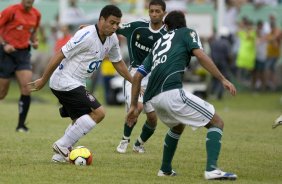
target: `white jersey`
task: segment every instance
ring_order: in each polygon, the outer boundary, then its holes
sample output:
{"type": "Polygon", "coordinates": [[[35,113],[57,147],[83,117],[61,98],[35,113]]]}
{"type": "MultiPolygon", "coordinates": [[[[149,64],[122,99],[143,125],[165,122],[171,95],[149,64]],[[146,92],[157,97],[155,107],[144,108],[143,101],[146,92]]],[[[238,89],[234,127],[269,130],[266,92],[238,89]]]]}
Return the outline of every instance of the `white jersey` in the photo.
{"type": "Polygon", "coordinates": [[[102,43],[97,32],[98,28],[94,25],[90,25],[76,32],[76,34],[62,47],[62,51],[65,57],[62,61],[58,67],[53,73],[50,79],[49,87],[53,89],[60,91],[67,91],[71,90],[80,86],[86,86],[86,79],[91,77],[94,71],[98,69],[102,61],[105,57],[107,55],[112,62],[119,62],[122,58],[119,45],[118,39],[115,33],[107,38],[104,43],[102,43]]]}

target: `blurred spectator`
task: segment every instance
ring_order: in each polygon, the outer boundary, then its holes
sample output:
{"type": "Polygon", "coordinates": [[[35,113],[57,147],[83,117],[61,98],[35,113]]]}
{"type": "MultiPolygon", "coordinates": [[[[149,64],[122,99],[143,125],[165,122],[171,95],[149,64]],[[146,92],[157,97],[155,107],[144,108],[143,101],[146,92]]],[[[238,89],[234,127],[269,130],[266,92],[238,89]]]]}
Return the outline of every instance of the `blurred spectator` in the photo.
{"type": "Polygon", "coordinates": [[[257,23],[256,34],[257,34],[256,49],[256,54],[255,67],[253,71],[252,80],[252,88],[253,90],[260,89],[265,90],[266,85],[265,84],[265,72],[266,54],[266,40],[264,39],[265,35],[265,33],[263,29],[263,23],[260,19],[257,23]]]}
{"type": "MultiPolygon", "coordinates": [[[[231,45],[228,39],[229,33],[229,32],[228,28],[224,27],[222,27],[219,31],[219,37],[214,39],[210,42],[211,56],[212,59],[220,71],[227,79],[230,78],[230,71],[231,55],[232,55],[231,50],[231,45]]],[[[213,77],[212,76],[211,83],[211,95],[215,95],[218,100],[222,99],[224,90],[223,86],[219,80],[213,77]]]]}
{"type": "Polygon", "coordinates": [[[236,33],[238,30],[237,22],[237,18],[240,12],[241,3],[237,2],[239,1],[226,0],[226,8],[223,20],[223,26],[228,28],[231,36],[231,43],[232,45],[235,41],[235,37],[236,33]]]}
{"type": "Polygon", "coordinates": [[[275,66],[280,56],[280,50],[281,38],[281,34],[280,30],[276,27],[276,23],[275,22],[271,22],[270,24],[271,30],[269,34],[267,34],[267,53],[266,72],[266,78],[268,87],[272,90],[276,90],[277,84],[276,78],[275,75],[275,66]]]}
{"type": "Polygon", "coordinates": [[[187,6],[188,0],[168,0],[164,1],[166,2],[166,11],[169,12],[175,10],[179,10],[185,13],[187,13],[187,6]]]}
{"type": "Polygon", "coordinates": [[[263,29],[264,33],[270,33],[271,32],[271,28],[270,24],[274,23],[275,25],[276,21],[276,17],[277,15],[273,12],[271,13],[270,13],[268,17],[268,21],[264,22],[263,25],[263,29]]]}
{"type": "Polygon", "coordinates": [[[39,45],[37,50],[33,50],[33,53],[31,58],[31,62],[32,66],[33,74],[32,78],[35,79],[39,78],[43,73],[44,69],[48,63],[51,55],[49,51],[50,49],[46,33],[46,27],[42,25],[38,29],[37,36],[38,34],[39,45]]]}
{"type": "Polygon", "coordinates": [[[245,18],[243,18],[242,22],[240,25],[240,29],[237,34],[240,42],[239,49],[236,61],[237,73],[237,78],[239,82],[240,83],[244,82],[248,82],[248,77],[250,77],[251,73],[249,72],[253,71],[255,65],[256,47],[256,32],[253,28],[253,23],[249,20],[245,18]]]}
{"type": "Polygon", "coordinates": [[[69,41],[72,36],[72,34],[71,34],[68,26],[66,25],[62,25],[64,26],[61,26],[60,30],[57,34],[57,39],[55,43],[54,50],[54,52],[57,52],[61,50],[62,46],[63,46],[69,41]]]}
{"type": "Polygon", "coordinates": [[[62,16],[60,20],[61,24],[68,25],[78,25],[86,22],[86,16],[84,11],[82,10],[84,9],[79,8],[77,4],[77,0],[68,0],[68,6],[61,15],[62,16]]]}
{"type": "Polygon", "coordinates": [[[116,71],[111,62],[108,58],[105,58],[101,64],[101,74],[103,79],[104,89],[104,95],[105,101],[107,105],[111,105],[116,104],[115,95],[115,94],[111,86],[111,79],[113,79],[115,77],[116,73],[116,71]]]}
{"type": "Polygon", "coordinates": [[[278,0],[253,0],[253,5],[254,3],[255,8],[261,8],[263,6],[267,5],[270,6],[268,5],[273,6],[277,6],[278,4],[278,0]]]}

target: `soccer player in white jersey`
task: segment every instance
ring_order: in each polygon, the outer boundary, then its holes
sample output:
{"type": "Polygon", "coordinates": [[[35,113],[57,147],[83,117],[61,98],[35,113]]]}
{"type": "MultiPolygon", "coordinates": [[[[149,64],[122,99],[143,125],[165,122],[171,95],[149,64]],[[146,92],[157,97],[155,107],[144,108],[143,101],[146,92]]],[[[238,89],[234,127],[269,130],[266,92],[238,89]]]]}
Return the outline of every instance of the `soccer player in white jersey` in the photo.
{"type": "Polygon", "coordinates": [[[34,81],[28,84],[31,91],[36,91],[41,89],[50,78],[50,87],[52,91],[62,105],[60,112],[62,117],[70,117],[72,120],[72,124],[70,124],[66,130],[64,135],[53,144],[53,149],[56,154],[52,157],[53,161],[62,162],[68,160],[68,155],[72,147],[80,138],[88,133],[97,124],[102,121],[105,115],[104,109],[96,98],[85,89],[86,85],[86,79],[90,77],[99,67],[103,59],[108,56],[118,73],[128,81],[132,81],[132,77],[128,71],[126,65],[122,59],[118,39],[115,33],[119,25],[122,15],[121,9],[113,5],[106,5],[101,11],[98,23],[95,25],[88,26],[81,29],[62,47],[61,51],[58,52],[52,57],[41,78],[34,81]]]}

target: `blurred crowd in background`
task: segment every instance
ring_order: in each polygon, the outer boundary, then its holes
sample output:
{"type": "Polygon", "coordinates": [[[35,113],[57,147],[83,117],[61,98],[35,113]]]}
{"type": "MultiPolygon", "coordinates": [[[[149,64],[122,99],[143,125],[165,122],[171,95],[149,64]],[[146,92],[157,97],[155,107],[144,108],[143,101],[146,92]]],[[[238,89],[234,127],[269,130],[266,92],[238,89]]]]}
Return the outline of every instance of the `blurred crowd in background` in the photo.
{"type": "MultiPolygon", "coordinates": [[[[184,11],[187,15],[187,20],[189,23],[189,14],[207,14],[211,13],[213,20],[212,34],[207,37],[201,38],[204,50],[211,56],[215,63],[224,75],[236,84],[239,90],[243,90],[259,92],[269,92],[281,90],[282,76],[281,47],[282,31],[281,33],[282,17],[278,12],[282,10],[282,0],[225,0],[225,9],[222,26],[219,31],[215,25],[218,18],[216,16],[218,5],[216,0],[167,0],[167,11],[178,9],[184,11]],[[263,12],[261,16],[255,16],[250,13],[241,10],[247,7],[263,12]],[[205,10],[204,13],[200,11],[203,6],[205,10]]],[[[64,11],[60,12],[62,4],[58,1],[36,0],[35,7],[39,7],[41,11],[43,19],[39,32],[39,49],[33,51],[32,60],[35,79],[42,75],[44,69],[53,53],[59,50],[71,37],[81,24],[92,24],[96,22],[99,16],[100,6],[111,3],[120,6],[124,14],[132,15],[137,14],[138,0],[112,0],[108,1],[80,0],[65,0],[64,11]],[[52,19],[44,19],[45,13],[49,8],[40,6],[41,4],[56,3],[58,7],[55,14],[52,14],[52,19]],[[85,4],[91,4],[94,9],[86,11],[85,4]]],[[[100,72],[95,73],[92,80],[88,81],[88,87],[91,92],[95,91],[97,85],[103,85],[105,90],[105,103],[110,104],[122,104],[122,82],[116,80],[117,74],[109,61],[105,60],[102,65],[100,72]]],[[[187,72],[184,76],[188,86],[194,84],[201,83],[205,86],[203,90],[205,97],[212,97],[220,100],[224,97],[223,88],[219,82],[211,77],[201,68],[197,65],[197,61],[192,60],[187,72]]],[[[125,38],[119,37],[124,59],[128,62],[128,56],[125,38]]],[[[16,2],[3,0],[0,4],[0,11],[5,8],[4,3],[9,4],[16,2]]],[[[146,11],[148,2],[145,0],[143,6],[144,18],[149,14],[146,11]]]]}

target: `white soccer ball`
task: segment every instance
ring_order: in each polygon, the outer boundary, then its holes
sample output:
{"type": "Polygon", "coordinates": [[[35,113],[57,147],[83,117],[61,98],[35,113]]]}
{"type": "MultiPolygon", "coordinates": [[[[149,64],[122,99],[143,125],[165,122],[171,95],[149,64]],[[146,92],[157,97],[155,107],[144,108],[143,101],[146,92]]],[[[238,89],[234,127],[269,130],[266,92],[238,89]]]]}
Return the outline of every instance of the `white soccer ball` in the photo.
{"type": "Polygon", "coordinates": [[[82,166],[86,165],[87,162],[85,158],[81,157],[77,157],[74,162],[75,165],[82,165],[82,166]]]}

